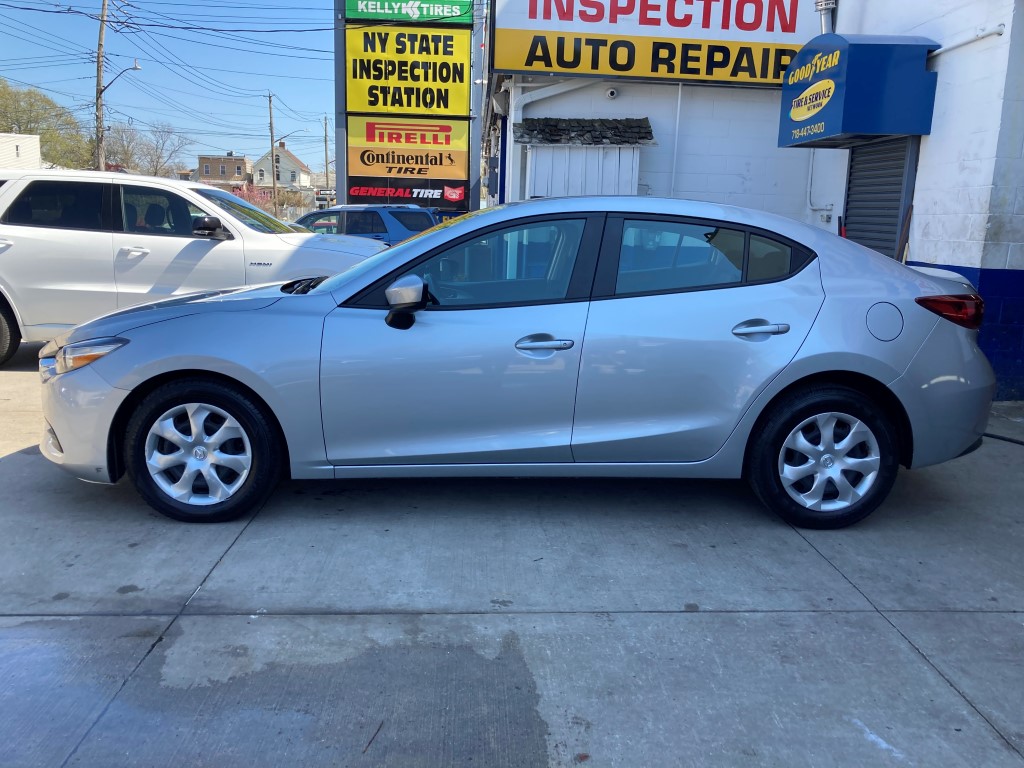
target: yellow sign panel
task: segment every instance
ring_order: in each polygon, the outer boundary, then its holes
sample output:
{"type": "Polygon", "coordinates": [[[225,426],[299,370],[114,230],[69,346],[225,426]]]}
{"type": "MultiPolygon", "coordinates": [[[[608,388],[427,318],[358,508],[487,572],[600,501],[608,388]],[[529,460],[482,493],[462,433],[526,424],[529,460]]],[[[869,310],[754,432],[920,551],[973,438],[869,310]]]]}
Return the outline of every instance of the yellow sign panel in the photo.
{"type": "Polygon", "coordinates": [[[379,116],[375,117],[349,117],[348,122],[348,168],[351,176],[402,177],[464,180],[468,178],[469,160],[469,121],[449,120],[423,120],[379,116]]]}
{"type": "Polygon", "coordinates": [[[784,72],[800,47],[787,44],[632,36],[627,38],[614,36],[516,29],[496,29],[493,52],[495,71],[535,72],[652,79],[689,80],[735,84],[781,85],[784,72]]]}
{"type": "Polygon", "coordinates": [[[825,107],[836,90],[836,83],[830,79],[823,79],[804,90],[797,98],[793,100],[789,115],[791,120],[800,122],[808,119],[825,107]]]}
{"type": "Polygon", "coordinates": [[[422,114],[452,116],[469,116],[470,96],[471,29],[412,28],[393,26],[375,26],[351,25],[346,28],[347,65],[346,74],[347,111],[383,114],[422,114]]]}

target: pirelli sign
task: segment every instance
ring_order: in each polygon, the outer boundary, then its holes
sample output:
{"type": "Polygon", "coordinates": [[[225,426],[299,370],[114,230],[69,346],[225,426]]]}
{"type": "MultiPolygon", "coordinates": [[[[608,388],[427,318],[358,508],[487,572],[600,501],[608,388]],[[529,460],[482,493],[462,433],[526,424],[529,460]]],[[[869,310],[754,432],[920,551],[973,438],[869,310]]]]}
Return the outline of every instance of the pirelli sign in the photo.
{"type": "Polygon", "coordinates": [[[469,121],[447,120],[405,119],[381,117],[353,117],[348,118],[348,168],[350,174],[369,177],[454,179],[463,180],[468,179],[469,165],[469,121]]]}
{"type": "Polygon", "coordinates": [[[655,80],[677,80],[752,86],[781,86],[784,72],[801,47],[818,33],[818,18],[809,0],[493,0],[492,70],[511,73],[538,73],[655,80]]]}

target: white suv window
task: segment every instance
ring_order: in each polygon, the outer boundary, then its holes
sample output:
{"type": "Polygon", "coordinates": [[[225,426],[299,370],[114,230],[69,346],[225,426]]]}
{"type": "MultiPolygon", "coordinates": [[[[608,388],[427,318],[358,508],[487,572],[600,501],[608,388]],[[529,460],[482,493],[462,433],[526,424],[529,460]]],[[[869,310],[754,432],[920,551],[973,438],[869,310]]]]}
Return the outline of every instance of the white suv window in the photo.
{"type": "Polygon", "coordinates": [[[178,195],[164,190],[140,186],[124,185],[122,189],[124,231],[156,235],[186,236],[191,237],[193,233],[193,218],[209,214],[178,195]]]}
{"type": "Polygon", "coordinates": [[[110,231],[109,217],[104,215],[104,190],[110,188],[109,184],[88,182],[39,180],[31,182],[10,205],[3,215],[3,224],[98,231],[110,231]]]}

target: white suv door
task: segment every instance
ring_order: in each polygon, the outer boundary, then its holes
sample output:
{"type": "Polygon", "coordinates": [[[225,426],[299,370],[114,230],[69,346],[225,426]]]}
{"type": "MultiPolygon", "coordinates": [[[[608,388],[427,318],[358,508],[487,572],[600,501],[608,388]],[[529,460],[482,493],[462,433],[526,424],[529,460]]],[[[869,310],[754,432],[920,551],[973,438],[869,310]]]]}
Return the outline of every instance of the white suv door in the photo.
{"type": "Polygon", "coordinates": [[[113,234],[113,267],[117,290],[117,305],[123,307],[160,299],[176,294],[244,285],[246,281],[242,238],[220,240],[193,235],[193,218],[203,216],[217,216],[177,193],[160,187],[135,184],[115,184],[115,219],[122,223],[113,234]]]}
{"type": "Polygon", "coordinates": [[[70,179],[34,179],[28,178],[0,216],[0,250],[2,257],[0,280],[20,317],[24,337],[30,341],[52,338],[63,327],[77,324],[117,308],[113,277],[111,208],[112,184],[108,181],[89,181],[70,179]]]}

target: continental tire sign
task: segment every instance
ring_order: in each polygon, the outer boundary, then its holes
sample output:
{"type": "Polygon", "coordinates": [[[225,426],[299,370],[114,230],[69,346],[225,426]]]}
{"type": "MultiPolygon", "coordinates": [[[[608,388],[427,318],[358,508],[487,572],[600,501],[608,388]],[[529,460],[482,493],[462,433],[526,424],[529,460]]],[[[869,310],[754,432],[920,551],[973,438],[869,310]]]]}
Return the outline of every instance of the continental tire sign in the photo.
{"type": "Polygon", "coordinates": [[[464,180],[468,178],[469,160],[469,122],[462,120],[432,120],[378,117],[349,117],[348,122],[348,166],[350,174],[369,177],[404,177],[464,180]]]}
{"type": "Polygon", "coordinates": [[[781,86],[783,73],[802,45],[818,33],[818,18],[811,3],[801,0],[493,0],[492,69],[512,73],[551,73],[600,77],[700,81],[736,85],[781,86]]]}
{"type": "Polygon", "coordinates": [[[379,114],[465,116],[469,114],[470,85],[471,29],[411,28],[387,25],[383,26],[354,26],[346,28],[347,65],[346,72],[347,111],[379,114]]]}

